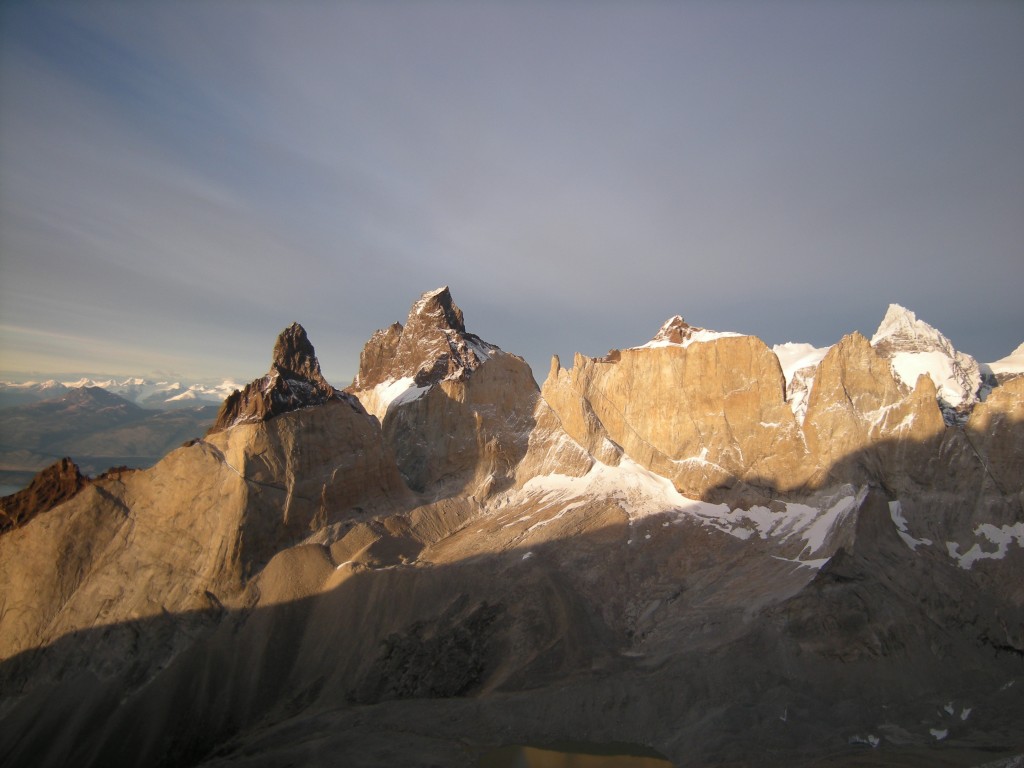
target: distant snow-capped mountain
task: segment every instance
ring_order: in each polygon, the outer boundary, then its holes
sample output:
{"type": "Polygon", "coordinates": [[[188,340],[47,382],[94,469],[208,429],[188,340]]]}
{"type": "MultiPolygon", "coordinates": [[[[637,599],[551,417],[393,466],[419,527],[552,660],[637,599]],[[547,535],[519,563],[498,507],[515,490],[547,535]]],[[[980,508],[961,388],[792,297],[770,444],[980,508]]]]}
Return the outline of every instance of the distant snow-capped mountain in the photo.
{"type": "Polygon", "coordinates": [[[54,379],[44,381],[12,382],[0,382],[0,407],[22,405],[60,397],[72,390],[88,387],[96,387],[118,395],[144,408],[157,409],[189,408],[220,403],[233,391],[242,387],[231,379],[226,379],[218,384],[184,383],[177,381],[154,381],[139,377],[97,379],[84,376],[74,380],[59,381],[54,379]]]}

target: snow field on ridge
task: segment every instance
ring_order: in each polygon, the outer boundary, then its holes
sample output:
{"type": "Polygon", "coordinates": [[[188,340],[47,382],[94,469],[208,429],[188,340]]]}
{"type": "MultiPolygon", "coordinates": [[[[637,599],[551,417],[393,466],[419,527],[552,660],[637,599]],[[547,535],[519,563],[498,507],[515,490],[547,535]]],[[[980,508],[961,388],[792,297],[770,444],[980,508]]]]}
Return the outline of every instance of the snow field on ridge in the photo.
{"type": "MultiPolygon", "coordinates": [[[[585,499],[611,499],[616,501],[633,522],[658,514],[674,516],[677,521],[690,520],[715,528],[741,540],[747,540],[755,536],[763,540],[774,539],[784,543],[796,535],[805,542],[799,555],[820,553],[833,532],[863,501],[868,490],[845,487],[822,507],[790,502],[779,502],[783,510],[777,511],[764,506],[752,506],[749,510],[731,509],[725,504],[716,504],[688,498],[679,493],[669,479],[645,469],[627,457],[623,457],[617,467],[595,461],[588,473],[580,477],[552,474],[533,477],[514,493],[519,504],[527,498],[538,498],[547,509],[561,502],[567,502],[556,516],[538,525],[547,524],[585,503],[585,499]]],[[[817,561],[793,560],[798,564],[819,567],[826,562],[825,558],[817,561]]]]}

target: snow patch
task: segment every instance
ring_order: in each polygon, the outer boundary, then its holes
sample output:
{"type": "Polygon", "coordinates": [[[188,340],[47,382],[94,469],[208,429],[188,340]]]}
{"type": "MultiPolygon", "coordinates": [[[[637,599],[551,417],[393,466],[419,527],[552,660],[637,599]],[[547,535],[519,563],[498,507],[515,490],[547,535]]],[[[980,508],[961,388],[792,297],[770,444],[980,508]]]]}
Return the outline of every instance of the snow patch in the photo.
{"type": "Polygon", "coordinates": [[[791,384],[796,372],[805,368],[816,367],[827,353],[830,347],[823,347],[819,348],[807,343],[789,342],[773,346],[772,350],[779,360],[785,379],[787,387],[791,384]]]}
{"type": "Polygon", "coordinates": [[[930,545],[934,542],[927,538],[917,539],[910,535],[907,526],[907,522],[902,513],[901,505],[899,500],[889,501],[890,516],[901,538],[913,552],[917,547],[923,545],[930,545]]]}
{"type": "Polygon", "coordinates": [[[803,424],[810,396],[818,366],[830,348],[817,348],[810,344],[789,342],[784,344],[775,345],[772,349],[780,363],[785,379],[786,389],[786,398],[791,410],[799,423],[803,424]]]}
{"type": "Polygon", "coordinates": [[[891,358],[890,363],[897,377],[910,388],[915,388],[919,375],[928,375],[934,383],[939,397],[950,405],[956,407],[973,401],[975,394],[980,386],[980,377],[967,386],[962,382],[963,372],[949,355],[941,351],[927,352],[899,352],[891,358]]]}
{"type": "Polygon", "coordinates": [[[870,733],[866,735],[867,736],[858,734],[850,737],[849,742],[851,744],[857,744],[866,745],[876,749],[880,743],[880,737],[870,733]]]}
{"type": "Polygon", "coordinates": [[[809,567],[818,570],[826,564],[831,558],[824,558],[808,560],[804,560],[788,558],[772,555],[774,559],[780,560],[798,565],[800,567],[809,567]]]}
{"type": "Polygon", "coordinates": [[[380,411],[386,413],[391,407],[414,401],[422,396],[430,389],[430,385],[423,387],[416,387],[414,377],[404,377],[396,380],[390,379],[375,386],[372,390],[380,411]]]}
{"type": "Polygon", "coordinates": [[[1007,374],[1024,373],[1024,342],[1009,355],[997,361],[987,364],[988,371],[994,374],[1007,374]]]}
{"type": "Polygon", "coordinates": [[[500,350],[498,348],[470,335],[464,335],[463,338],[466,344],[473,353],[479,363],[482,364],[488,360],[500,350]]]}
{"type": "Polygon", "coordinates": [[[995,551],[983,551],[980,543],[976,542],[963,555],[959,552],[960,544],[956,542],[946,541],[947,551],[950,557],[958,561],[959,566],[968,571],[976,561],[984,559],[1003,559],[1006,555],[1010,545],[1015,541],[1019,547],[1024,547],[1024,522],[1019,522],[1012,525],[1006,524],[998,527],[988,523],[984,523],[975,528],[974,535],[983,537],[996,546],[995,551]]]}
{"type": "MultiPolygon", "coordinates": [[[[808,542],[805,551],[809,548],[811,555],[821,549],[829,533],[852,511],[860,506],[867,494],[866,486],[855,496],[842,497],[830,508],[826,510],[815,519],[803,534],[803,538],[808,542]]],[[[815,509],[804,505],[792,505],[809,509],[815,509]]]]}
{"type": "MultiPolygon", "coordinates": [[[[824,509],[805,504],[779,502],[774,509],[763,506],[732,510],[725,504],[714,504],[685,497],[677,491],[671,481],[640,466],[628,457],[623,457],[617,467],[596,461],[587,473],[581,477],[553,474],[530,478],[516,494],[538,498],[543,507],[565,504],[557,515],[534,525],[531,529],[550,524],[593,498],[615,499],[633,523],[655,514],[670,514],[678,520],[690,519],[745,541],[755,536],[763,540],[771,538],[784,542],[797,535],[806,542],[800,554],[814,554],[822,550],[832,533],[852,511],[859,507],[867,493],[866,487],[857,491],[848,487],[824,509]]],[[[791,560],[796,564],[819,569],[829,558],[791,560]]]]}
{"type": "Polygon", "coordinates": [[[929,729],[929,733],[938,741],[944,740],[948,735],[948,729],[939,729],[933,728],[929,729]]]}
{"type": "Polygon", "coordinates": [[[645,349],[667,347],[678,347],[685,348],[694,343],[705,343],[715,341],[722,338],[739,337],[746,335],[734,332],[721,332],[704,329],[692,331],[689,337],[678,343],[665,339],[655,339],[632,349],[645,349]]]}

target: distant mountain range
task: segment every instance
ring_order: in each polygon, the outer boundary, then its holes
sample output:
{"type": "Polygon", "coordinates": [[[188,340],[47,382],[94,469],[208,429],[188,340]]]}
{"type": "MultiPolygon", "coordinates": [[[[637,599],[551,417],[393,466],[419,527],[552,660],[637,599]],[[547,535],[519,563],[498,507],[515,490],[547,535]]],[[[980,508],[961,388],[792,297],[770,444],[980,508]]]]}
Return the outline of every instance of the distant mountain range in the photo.
{"type": "Polygon", "coordinates": [[[158,409],[192,408],[204,405],[218,405],[236,389],[240,389],[244,386],[228,378],[216,385],[175,381],[154,381],[141,377],[97,379],[83,376],[75,380],[54,380],[18,382],[0,381],[0,408],[38,402],[58,398],[73,390],[87,388],[98,388],[117,395],[143,408],[158,409]]]}
{"type": "MultiPolygon", "coordinates": [[[[182,442],[199,436],[212,424],[220,404],[216,401],[195,399],[174,401],[163,408],[144,407],[106,388],[90,385],[70,387],[57,381],[7,387],[20,395],[21,403],[0,408],[0,482],[5,494],[27,484],[35,473],[62,457],[71,457],[86,474],[97,474],[113,466],[148,467],[182,442]]],[[[134,384],[136,394],[151,404],[161,394],[142,384],[134,384]]]]}

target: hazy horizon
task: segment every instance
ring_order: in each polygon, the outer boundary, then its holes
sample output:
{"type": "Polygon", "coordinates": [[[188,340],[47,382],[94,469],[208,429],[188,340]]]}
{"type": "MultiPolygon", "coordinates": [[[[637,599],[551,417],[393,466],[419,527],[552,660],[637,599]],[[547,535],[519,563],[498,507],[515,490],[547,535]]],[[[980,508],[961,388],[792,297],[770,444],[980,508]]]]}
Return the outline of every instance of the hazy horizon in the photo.
{"type": "MultiPolygon", "coordinates": [[[[67,384],[85,378],[96,381],[121,380],[131,377],[142,377],[151,382],[180,382],[186,384],[198,384],[210,386],[232,381],[241,386],[264,373],[270,364],[273,342],[272,338],[267,345],[266,359],[261,370],[243,376],[228,374],[209,376],[191,376],[185,373],[155,370],[142,371],[126,367],[119,372],[105,371],[21,371],[0,369],[0,382],[19,383],[52,380],[67,384]]],[[[550,355],[542,360],[527,360],[538,383],[543,383],[550,360],[550,355]]],[[[341,379],[328,377],[335,386],[344,387],[352,382],[358,362],[358,358],[352,366],[353,374],[341,379]]],[[[853,329],[870,339],[875,329],[853,329]]],[[[799,339],[791,339],[772,343],[766,342],[769,347],[787,342],[806,343],[799,339]]],[[[988,360],[977,359],[979,363],[990,363],[1009,355],[1015,350],[1011,349],[999,358],[988,360]]],[[[648,338],[638,340],[633,344],[623,346],[638,346],[649,340],[658,329],[654,329],[648,338]]],[[[572,367],[572,357],[562,357],[563,367],[572,367]]],[[[467,322],[467,331],[474,332],[471,322],[467,322]]],[[[317,342],[312,336],[312,332],[307,329],[315,348],[317,342]]],[[[319,360],[326,371],[330,364],[319,360]]],[[[734,329],[722,328],[712,330],[729,331],[734,329]]],[[[520,354],[515,350],[504,349],[514,354],[520,354]]],[[[405,320],[405,316],[396,319],[401,323],[405,320]]],[[[970,350],[958,349],[969,354],[970,350]]],[[[591,356],[601,354],[595,351],[591,356]]],[[[755,332],[748,335],[759,336],[755,332]]],[[[832,343],[838,343],[838,338],[832,343]]]]}
{"type": "Polygon", "coordinates": [[[294,320],[305,325],[329,380],[344,385],[354,376],[360,349],[373,331],[403,318],[422,292],[448,283],[471,331],[528,361],[542,379],[552,353],[564,360],[644,343],[674,313],[696,325],[757,335],[770,345],[793,340],[826,347],[855,329],[870,337],[891,301],[906,306],[982,363],[1006,357],[1024,338],[1024,4],[1007,2],[806,3],[794,0],[658,3],[274,3],[116,4],[89,0],[73,4],[30,2],[0,5],[0,370],[52,378],[47,371],[245,381],[265,373],[276,334],[294,320]]]}

